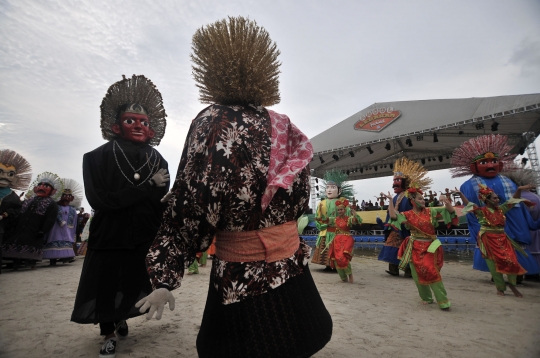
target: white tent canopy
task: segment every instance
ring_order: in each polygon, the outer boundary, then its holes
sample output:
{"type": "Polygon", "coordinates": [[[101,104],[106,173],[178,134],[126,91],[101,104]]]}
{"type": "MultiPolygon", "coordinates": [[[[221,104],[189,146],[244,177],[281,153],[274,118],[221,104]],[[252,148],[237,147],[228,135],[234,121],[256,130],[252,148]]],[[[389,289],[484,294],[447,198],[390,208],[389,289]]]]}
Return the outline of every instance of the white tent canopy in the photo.
{"type": "Polygon", "coordinates": [[[315,177],[323,177],[326,171],[334,168],[348,172],[350,180],[362,179],[392,175],[391,165],[398,157],[405,156],[413,160],[421,160],[429,171],[450,168],[450,158],[454,149],[469,138],[491,133],[508,135],[513,154],[522,151],[540,134],[540,94],[530,94],[480,98],[428,100],[376,103],[355,114],[311,139],[315,154],[310,166],[315,177]]]}

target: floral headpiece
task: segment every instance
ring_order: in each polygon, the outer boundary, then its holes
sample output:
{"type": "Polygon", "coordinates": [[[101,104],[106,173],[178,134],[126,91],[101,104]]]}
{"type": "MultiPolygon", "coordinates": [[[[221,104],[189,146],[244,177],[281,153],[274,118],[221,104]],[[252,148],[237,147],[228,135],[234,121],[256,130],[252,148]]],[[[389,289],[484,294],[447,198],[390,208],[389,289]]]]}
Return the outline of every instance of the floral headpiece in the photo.
{"type": "Polygon", "coordinates": [[[479,186],[480,188],[478,194],[478,198],[483,202],[485,202],[489,196],[495,191],[483,184],[480,184],[479,186]]]}
{"type": "Polygon", "coordinates": [[[496,135],[490,134],[473,138],[462,143],[461,146],[455,149],[452,155],[451,163],[453,167],[451,170],[452,177],[459,177],[473,174],[470,168],[471,164],[483,159],[498,159],[505,167],[510,164],[517,154],[508,154],[512,148],[508,143],[507,137],[503,135],[496,135]]]}
{"type": "Polygon", "coordinates": [[[421,193],[419,194],[424,195],[423,191],[418,187],[417,183],[411,183],[411,184],[406,190],[406,194],[407,198],[412,199],[413,199],[416,194],[417,193],[421,193]]]}
{"type": "Polygon", "coordinates": [[[349,201],[346,199],[342,201],[339,201],[339,200],[335,202],[336,207],[342,206],[345,207],[349,206],[349,201]]]}

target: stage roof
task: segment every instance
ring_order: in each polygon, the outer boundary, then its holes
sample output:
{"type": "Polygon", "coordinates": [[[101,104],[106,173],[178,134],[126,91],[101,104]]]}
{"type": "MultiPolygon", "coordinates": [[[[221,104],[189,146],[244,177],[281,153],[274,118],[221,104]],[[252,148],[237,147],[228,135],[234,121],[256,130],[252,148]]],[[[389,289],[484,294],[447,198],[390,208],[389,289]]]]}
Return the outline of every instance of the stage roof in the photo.
{"type": "Polygon", "coordinates": [[[375,103],[316,136],[311,139],[315,154],[310,166],[313,176],[322,178],[326,171],[334,168],[349,172],[349,179],[353,180],[389,176],[394,173],[390,167],[398,157],[405,156],[413,160],[424,160],[426,169],[433,170],[450,168],[450,158],[454,149],[467,139],[486,134],[503,134],[509,136],[509,143],[513,146],[512,153],[517,153],[527,147],[540,133],[540,94],[528,94],[480,98],[427,100],[375,103]]]}

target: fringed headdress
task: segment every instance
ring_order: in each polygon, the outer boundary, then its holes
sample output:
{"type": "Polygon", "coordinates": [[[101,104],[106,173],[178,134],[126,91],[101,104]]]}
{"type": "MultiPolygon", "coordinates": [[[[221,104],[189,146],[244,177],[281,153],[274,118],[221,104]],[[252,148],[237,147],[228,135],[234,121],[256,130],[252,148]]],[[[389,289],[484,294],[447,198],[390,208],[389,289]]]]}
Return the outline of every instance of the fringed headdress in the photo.
{"type": "Polygon", "coordinates": [[[529,184],[537,186],[540,184],[540,178],[539,173],[531,169],[525,169],[518,165],[514,163],[504,167],[505,171],[500,174],[507,177],[511,180],[518,186],[523,186],[529,184]]]}
{"type": "Polygon", "coordinates": [[[325,173],[324,180],[319,196],[322,199],[326,199],[326,186],[331,184],[337,186],[341,192],[338,196],[346,198],[351,201],[355,193],[353,185],[346,181],[348,175],[339,170],[333,169],[325,173]]]}
{"type": "Polygon", "coordinates": [[[400,157],[394,164],[394,177],[398,177],[406,179],[405,189],[408,189],[414,183],[417,189],[425,190],[429,188],[432,183],[432,179],[426,176],[429,171],[419,163],[412,161],[405,157],[400,157]]]}
{"type": "Polygon", "coordinates": [[[17,180],[15,182],[11,187],[11,189],[19,190],[23,191],[27,190],[29,185],[31,181],[32,173],[32,169],[30,163],[22,156],[16,152],[8,149],[3,149],[5,150],[0,150],[0,163],[8,167],[12,166],[15,167],[17,180]]]}
{"type": "Polygon", "coordinates": [[[277,59],[280,53],[265,29],[259,26],[255,22],[240,16],[221,20],[197,30],[192,39],[192,73],[200,92],[200,102],[205,103],[216,103],[226,105],[237,104],[241,105],[270,106],[280,102],[279,85],[279,68],[281,64],[277,59]]]}
{"type": "Polygon", "coordinates": [[[516,155],[517,154],[508,154],[512,148],[508,143],[507,137],[503,135],[495,135],[491,134],[470,139],[464,142],[457,148],[453,152],[451,160],[452,169],[450,169],[453,178],[470,175],[472,174],[470,167],[471,164],[483,159],[496,158],[503,163],[503,168],[507,165],[511,164],[516,155]]]}
{"type": "MultiPolygon", "coordinates": [[[[32,183],[30,187],[33,188],[37,186],[41,183],[46,183],[52,186],[57,192],[50,197],[56,201],[61,197],[64,185],[60,177],[54,173],[48,172],[43,172],[37,176],[37,177],[32,183]]],[[[36,196],[33,190],[29,190],[26,195],[26,198],[30,198],[36,196]]]]}
{"type": "Polygon", "coordinates": [[[110,86],[101,104],[101,125],[102,135],[105,140],[114,140],[118,136],[112,131],[111,126],[116,123],[122,106],[127,105],[125,112],[144,114],[148,116],[150,127],[155,133],[154,137],[150,139],[148,144],[152,146],[158,146],[165,133],[166,123],[166,115],[161,94],[153,83],[143,75],[138,76],[134,75],[130,78],[126,78],[123,74],[123,79],[110,86]]]}
{"type": "Polygon", "coordinates": [[[62,191],[62,194],[69,194],[73,196],[74,198],[69,205],[76,208],[81,206],[83,195],[83,187],[76,181],[74,179],[62,178],[62,180],[64,187],[62,191]]]}
{"type": "Polygon", "coordinates": [[[479,184],[478,198],[483,202],[486,202],[487,198],[495,191],[483,184],[479,184]]]}

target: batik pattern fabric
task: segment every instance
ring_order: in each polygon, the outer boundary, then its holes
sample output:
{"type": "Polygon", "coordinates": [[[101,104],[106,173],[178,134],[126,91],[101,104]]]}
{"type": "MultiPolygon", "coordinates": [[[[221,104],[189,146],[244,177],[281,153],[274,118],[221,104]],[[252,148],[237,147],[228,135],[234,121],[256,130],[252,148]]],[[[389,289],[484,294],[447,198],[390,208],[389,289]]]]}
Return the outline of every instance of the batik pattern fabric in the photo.
{"type": "Polygon", "coordinates": [[[463,209],[463,213],[473,212],[480,225],[477,241],[480,250],[484,258],[492,260],[495,264],[496,271],[502,274],[506,274],[521,275],[527,272],[519,263],[515,251],[517,249],[521,251],[521,248],[515,241],[508,237],[504,230],[506,219],[505,214],[517,204],[524,199],[511,199],[494,209],[486,207],[488,206],[480,207],[471,202],[463,209]]]}
{"type": "Polygon", "coordinates": [[[442,248],[439,241],[436,236],[436,229],[439,220],[443,220],[445,224],[449,226],[458,224],[458,219],[455,212],[450,213],[446,208],[425,208],[419,212],[412,210],[397,214],[396,220],[390,220],[390,225],[397,229],[403,224],[411,231],[411,235],[405,239],[400,248],[397,257],[401,259],[400,268],[404,269],[409,262],[413,263],[418,275],[418,283],[422,285],[429,285],[442,281],[440,270],[444,264],[442,248]]]}
{"type": "MultiPolygon", "coordinates": [[[[251,231],[295,221],[304,213],[308,206],[309,194],[309,167],[304,167],[296,176],[288,189],[278,188],[266,210],[262,211],[261,201],[267,185],[267,174],[270,162],[272,127],[268,111],[264,107],[211,105],[202,111],[193,121],[189,130],[175,180],[161,226],[147,256],[147,267],[154,288],[165,287],[172,289],[179,287],[185,271],[195,260],[196,253],[206,251],[218,231],[237,232],[251,231]]],[[[211,274],[214,287],[224,304],[239,302],[251,297],[260,295],[283,284],[292,278],[303,273],[309,258],[310,248],[299,238],[297,251],[289,258],[273,262],[260,261],[252,262],[227,262],[214,255],[211,274]]]]}

